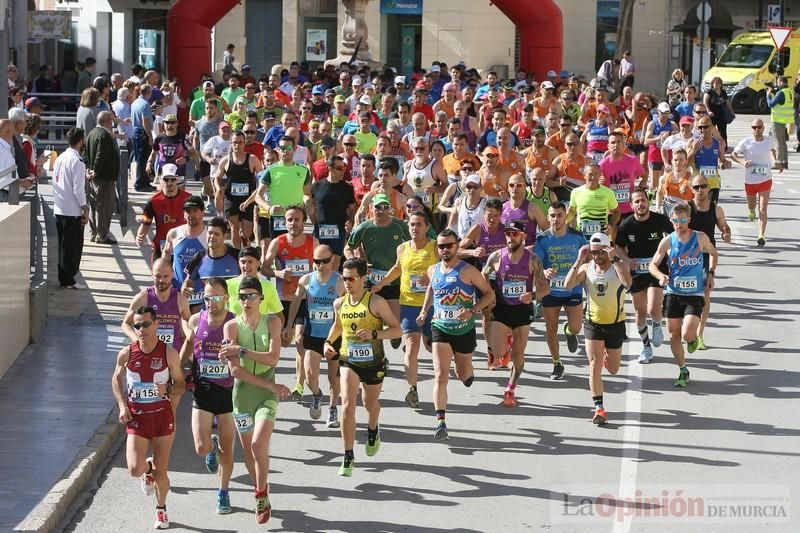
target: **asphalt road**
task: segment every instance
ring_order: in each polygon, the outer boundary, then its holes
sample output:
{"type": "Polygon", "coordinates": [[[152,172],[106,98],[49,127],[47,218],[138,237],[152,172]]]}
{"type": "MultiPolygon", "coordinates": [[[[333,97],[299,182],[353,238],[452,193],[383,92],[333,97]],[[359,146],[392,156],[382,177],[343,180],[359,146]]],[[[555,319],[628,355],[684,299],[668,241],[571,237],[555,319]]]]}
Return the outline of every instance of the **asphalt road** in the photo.
{"type": "MultiPolygon", "coordinates": [[[[233,513],[224,517],[214,514],[216,477],[205,472],[203,460],[194,455],[189,424],[189,398],[182,403],[171,465],[172,491],[167,502],[173,530],[215,532],[268,530],[281,531],[662,531],[797,532],[800,521],[799,418],[794,410],[800,394],[797,317],[800,312],[800,292],[796,280],[798,262],[797,209],[800,192],[800,157],[792,152],[790,169],[775,179],[766,248],[755,248],[756,223],[747,222],[741,167],[723,173],[722,204],[734,230],[733,244],[720,244],[721,256],[706,342],[710,349],[688,356],[692,380],[687,390],[674,389],[672,382],[678,374],[667,345],[657,348],[653,363],[642,366],[635,361],[641,347],[628,303],[630,338],[619,375],[604,377],[610,424],[599,429],[590,422],[592,409],[584,352],[565,356],[567,379],[557,383],[546,378],[551,368],[540,321],[533,325],[526,352],[526,369],[518,389],[519,407],[507,408],[500,405],[507,374],[485,370],[485,343],[480,335],[475,383],[470,390],[451,380],[448,422],[452,438],[446,443],[432,441],[431,356],[421,356],[420,410],[406,408],[401,352],[390,349],[391,371],[382,395],[382,447],[375,458],[364,455],[366,413],[359,407],[355,473],[351,479],[335,475],[343,452],[338,432],[309,419],[307,407],[289,401],[281,405],[271,447],[270,489],[274,515],[265,527],[254,522],[252,488],[239,454],[231,487],[233,513]]],[[[138,481],[127,477],[122,447],[71,518],[68,532],[144,531],[152,526],[154,501],[141,494],[138,481]]],[[[284,349],[278,380],[293,386],[293,350],[284,349]]],[[[750,117],[740,116],[730,129],[732,142],[749,133],[750,117]]]]}

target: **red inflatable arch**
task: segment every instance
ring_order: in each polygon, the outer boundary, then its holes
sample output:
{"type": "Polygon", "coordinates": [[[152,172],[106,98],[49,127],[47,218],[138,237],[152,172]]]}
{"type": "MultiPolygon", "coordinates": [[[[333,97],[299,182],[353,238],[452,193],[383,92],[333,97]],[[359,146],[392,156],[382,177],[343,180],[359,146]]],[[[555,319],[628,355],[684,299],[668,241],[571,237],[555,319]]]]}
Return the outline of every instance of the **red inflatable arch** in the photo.
{"type": "Polygon", "coordinates": [[[561,11],[554,0],[493,0],[492,3],[501,11],[517,26],[520,37],[520,66],[527,71],[534,71],[537,80],[545,80],[547,70],[561,71],[563,62],[563,24],[561,11]]]}

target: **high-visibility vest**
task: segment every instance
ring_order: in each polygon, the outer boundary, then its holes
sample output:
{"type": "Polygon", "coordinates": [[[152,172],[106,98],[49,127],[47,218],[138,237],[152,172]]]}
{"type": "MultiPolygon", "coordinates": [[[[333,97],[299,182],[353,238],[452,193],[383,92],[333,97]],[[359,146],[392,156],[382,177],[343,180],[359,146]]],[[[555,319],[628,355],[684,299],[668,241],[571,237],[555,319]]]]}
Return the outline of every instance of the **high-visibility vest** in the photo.
{"type": "Polygon", "coordinates": [[[784,88],[780,90],[784,95],[784,103],[775,106],[771,108],[771,119],[772,123],[790,124],[794,123],[794,113],[793,90],[789,88],[784,88]]]}

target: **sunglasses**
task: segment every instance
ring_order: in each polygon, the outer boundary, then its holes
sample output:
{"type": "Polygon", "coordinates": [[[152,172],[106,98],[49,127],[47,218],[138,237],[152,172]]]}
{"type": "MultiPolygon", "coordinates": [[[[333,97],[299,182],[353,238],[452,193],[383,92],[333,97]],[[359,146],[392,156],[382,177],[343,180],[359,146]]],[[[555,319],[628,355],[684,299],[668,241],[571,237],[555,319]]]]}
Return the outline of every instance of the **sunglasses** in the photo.
{"type": "Polygon", "coordinates": [[[374,205],[374,209],[380,211],[389,210],[391,206],[387,204],[380,204],[375,206],[374,205]]]}
{"type": "Polygon", "coordinates": [[[564,144],[568,147],[573,147],[577,145],[577,143],[573,142],[568,142],[564,144]]]}
{"type": "Polygon", "coordinates": [[[423,150],[427,147],[423,146],[416,146],[413,148],[415,151],[422,150],[423,150]]]}
{"type": "Polygon", "coordinates": [[[470,184],[465,187],[468,190],[475,190],[480,189],[480,186],[475,184],[470,184]]]}
{"type": "Polygon", "coordinates": [[[697,129],[704,130],[710,128],[710,126],[706,125],[700,125],[702,126],[697,126],[697,129]]]}
{"type": "Polygon", "coordinates": [[[260,298],[261,298],[261,294],[257,293],[239,293],[238,297],[240,301],[254,301],[260,298]]]}
{"type": "Polygon", "coordinates": [[[223,296],[215,295],[217,296],[205,296],[203,297],[203,301],[207,304],[214,303],[218,303],[225,297],[223,296]]]}
{"type": "Polygon", "coordinates": [[[708,112],[706,111],[695,110],[694,113],[700,115],[706,114],[708,112]]]}
{"type": "Polygon", "coordinates": [[[421,204],[414,202],[410,202],[406,204],[406,208],[409,209],[419,209],[421,206],[421,204]]]}
{"type": "Polygon", "coordinates": [[[520,188],[524,188],[525,186],[525,184],[515,183],[513,183],[508,185],[509,188],[514,188],[512,189],[520,188]]]}
{"type": "Polygon", "coordinates": [[[486,154],[485,157],[492,159],[499,157],[497,154],[486,154]]]}
{"type": "Polygon", "coordinates": [[[177,121],[164,121],[164,124],[167,125],[172,125],[177,124],[177,121]]]}
{"type": "Polygon", "coordinates": [[[605,250],[591,250],[590,253],[594,256],[601,255],[608,252],[605,250]]]}
{"type": "Polygon", "coordinates": [[[444,243],[442,244],[437,244],[437,248],[440,250],[444,250],[449,249],[456,246],[458,244],[456,243],[444,243]]]}
{"type": "Polygon", "coordinates": [[[170,178],[163,177],[161,178],[163,182],[168,183],[177,182],[177,178],[176,177],[170,178]]]}
{"type": "Polygon", "coordinates": [[[252,130],[246,130],[242,132],[246,135],[255,135],[256,133],[256,131],[252,130]]]}
{"type": "Polygon", "coordinates": [[[709,185],[706,183],[702,184],[692,185],[692,189],[696,191],[699,190],[703,189],[708,189],[709,185]]]}
{"type": "Polygon", "coordinates": [[[360,278],[362,276],[342,276],[343,281],[347,283],[351,283],[360,278]]]}
{"type": "Polygon", "coordinates": [[[765,128],[762,126],[752,126],[750,127],[754,130],[761,130],[765,128]]]}
{"type": "Polygon", "coordinates": [[[289,151],[293,150],[294,147],[291,145],[278,145],[277,148],[278,150],[283,151],[289,151]]]}
{"type": "Polygon", "coordinates": [[[670,220],[674,223],[680,223],[684,224],[688,223],[689,220],[688,217],[674,217],[670,220]]]}
{"type": "Polygon", "coordinates": [[[147,328],[153,325],[153,321],[142,321],[144,322],[139,322],[135,323],[132,325],[134,329],[138,331],[139,330],[145,328],[147,328]]]}
{"type": "Polygon", "coordinates": [[[313,258],[313,263],[317,265],[325,264],[329,264],[332,260],[332,256],[328,257],[323,259],[324,258],[313,258]]]}
{"type": "Polygon", "coordinates": [[[470,172],[474,171],[474,168],[470,166],[465,166],[460,168],[461,171],[465,171],[470,172]]]}
{"type": "Polygon", "coordinates": [[[509,236],[516,237],[521,235],[524,233],[521,231],[508,229],[504,231],[504,235],[509,236]]]}
{"type": "Polygon", "coordinates": [[[344,146],[349,147],[354,147],[358,144],[354,143],[343,143],[344,146]]]}

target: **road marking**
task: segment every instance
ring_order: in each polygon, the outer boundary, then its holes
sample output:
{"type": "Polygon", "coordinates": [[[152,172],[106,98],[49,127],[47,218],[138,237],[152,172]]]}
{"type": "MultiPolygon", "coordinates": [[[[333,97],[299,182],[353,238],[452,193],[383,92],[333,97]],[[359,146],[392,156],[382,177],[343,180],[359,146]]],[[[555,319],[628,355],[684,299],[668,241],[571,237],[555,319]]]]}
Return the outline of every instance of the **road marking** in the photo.
{"type": "MultiPolygon", "coordinates": [[[[620,472],[620,480],[617,498],[631,498],[635,496],[638,474],[640,433],[641,433],[642,386],[644,366],[636,360],[638,356],[631,354],[631,348],[634,343],[628,342],[625,349],[627,363],[625,376],[629,381],[625,394],[625,411],[629,416],[623,421],[622,456],[620,472]]],[[[628,533],[632,525],[632,516],[625,512],[624,521],[615,521],[612,533],[628,533]]],[[[638,330],[634,320],[634,328],[638,330]]]]}
{"type": "Polygon", "coordinates": [[[788,192],[792,194],[800,194],[797,190],[793,189],[787,189],[787,193],[788,192]]]}

